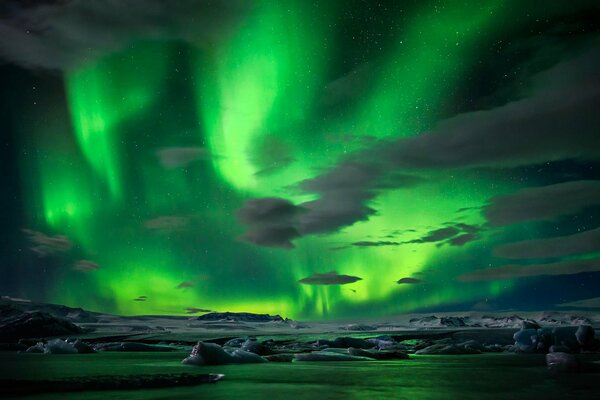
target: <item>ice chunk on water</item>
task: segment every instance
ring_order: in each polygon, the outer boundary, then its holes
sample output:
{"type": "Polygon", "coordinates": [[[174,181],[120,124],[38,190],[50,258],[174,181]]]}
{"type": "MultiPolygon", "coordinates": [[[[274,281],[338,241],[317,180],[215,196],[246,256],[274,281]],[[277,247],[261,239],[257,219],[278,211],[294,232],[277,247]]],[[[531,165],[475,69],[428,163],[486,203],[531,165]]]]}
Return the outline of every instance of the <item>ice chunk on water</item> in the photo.
{"type": "Polygon", "coordinates": [[[580,325],[575,334],[577,340],[579,344],[584,346],[589,345],[593,343],[595,338],[595,333],[593,328],[589,325],[580,325]]]}
{"type": "Polygon", "coordinates": [[[228,352],[217,344],[211,343],[198,342],[193,348],[191,354],[181,362],[185,364],[196,365],[217,365],[235,363],[256,363],[267,362],[264,358],[256,354],[244,350],[238,349],[228,352]]]}
{"type": "Polygon", "coordinates": [[[579,368],[579,362],[576,357],[572,354],[561,352],[555,352],[546,354],[546,360],[547,366],[550,371],[554,373],[563,372],[576,372],[579,368]]]}

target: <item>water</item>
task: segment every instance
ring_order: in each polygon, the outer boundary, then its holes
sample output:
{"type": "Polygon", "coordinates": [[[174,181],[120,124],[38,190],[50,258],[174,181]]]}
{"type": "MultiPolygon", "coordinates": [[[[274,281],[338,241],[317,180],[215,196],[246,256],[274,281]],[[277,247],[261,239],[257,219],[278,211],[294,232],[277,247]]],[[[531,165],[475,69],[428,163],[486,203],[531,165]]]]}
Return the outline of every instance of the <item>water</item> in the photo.
{"type": "Polygon", "coordinates": [[[493,354],[459,356],[411,356],[411,360],[367,362],[275,363],[195,367],[179,364],[187,353],[104,353],[85,355],[53,355],[0,353],[0,373],[3,379],[53,379],[107,375],[122,376],[142,374],[195,373],[222,373],[227,376],[218,383],[187,387],[126,391],[109,391],[44,394],[20,398],[43,399],[225,399],[286,399],[486,399],[600,399],[600,373],[565,375],[555,379],[547,373],[543,355],[493,354]]]}

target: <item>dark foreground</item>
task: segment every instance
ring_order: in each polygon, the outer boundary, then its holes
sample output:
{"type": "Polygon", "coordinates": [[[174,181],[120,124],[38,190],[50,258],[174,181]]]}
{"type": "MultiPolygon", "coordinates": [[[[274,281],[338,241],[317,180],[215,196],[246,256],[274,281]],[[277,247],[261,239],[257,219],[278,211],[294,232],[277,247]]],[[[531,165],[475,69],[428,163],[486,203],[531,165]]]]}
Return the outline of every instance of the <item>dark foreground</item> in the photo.
{"type": "MultiPolygon", "coordinates": [[[[21,354],[3,351],[0,355],[0,372],[3,390],[9,385],[35,385],[35,381],[93,381],[97,376],[104,381],[108,376],[122,382],[141,376],[177,377],[183,374],[203,376],[209,373],[225,374],[224,378],[215,384],[134,390],[112,390],[42,393],[18,397],[36,399],[177,399],[192,398],[215,399],[335,399],[339,398],[360,399],[392,398],[399,399],[597,399],[600,392],[600,373],[596,372],[552,375],[546,369],[544,355],[499,353],[454,356],[446,355],[441,356],[411,355],[409,360],[352,362],[305,362],[202,366],[181,365],[181,359],[186,356],[186,352],[152,353],[125,353],[113,352],[67,355],[21,354]]],[[[598,356],[588,355],[590,362],[598,356]]],[[[6,391],[2,397],[8,398],[6,391]]]]}

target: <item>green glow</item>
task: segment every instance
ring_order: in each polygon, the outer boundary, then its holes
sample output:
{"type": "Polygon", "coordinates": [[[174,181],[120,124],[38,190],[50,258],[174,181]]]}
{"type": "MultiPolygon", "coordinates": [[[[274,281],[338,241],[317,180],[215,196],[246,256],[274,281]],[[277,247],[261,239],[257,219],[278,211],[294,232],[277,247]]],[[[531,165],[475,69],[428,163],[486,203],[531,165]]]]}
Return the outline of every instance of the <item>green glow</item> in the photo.
{"type": "Polygon", "coordinates": [[[68,74],[65,80],[72,121],[77,140],[84,155],[97,175],[105,181],[114,199],[121,199],[123,195],[122,175],[120,169],[121,162],[119,128],[127,119],[147,110],[155,99],[163,80],[168,61],[166,44],[138,44],[126,52],[110,56],[68,74]]]}
{"type": "Polygon", "coordinates": [[[282,128],[301,121],[307,117],[313,98],[320,87],[323,69],[324,49],[319,43],[325,32],[323,15],[310,14],[316,10],[306,6],[305,2],[297,0],[285,3],[263,2],[230,42],[218,49],[209,57],[199,56],[195,67],[198,82],[202,82],[199,98],[199,110],[210,149],[217,156],[214,160],[214,167],[224,179],[238,189],[260,192],[256,175],[260,170],[253,158],[254,146],[263,138],[282,128]],[[306,19],[312,20],[311,29],[306,29],[306,19]]]}
{"type": "MultiPolygon", "coordinates": [[[[69,116],[58,111],[49,120],[69,120],[71,127],[36,127],[31,152],[38,151],[26,189],[34,227],[70,236],[80,253],[71,257],[91,259],[102,267],[95,272],[62,271],[59,281],[70,283],[68,292],[57,285],[52,290],[52,301],[123,314],[183,314],[187,306],[220,310],[276,313],[293,318],[373,317],[489,298],[509,292],[515,282],[460,285],[452,279],[490,256],[482,247],[498,239],[483,233],[484,239],[458,247],[428,243],[362,248],[349,246],[353,242],[368,240],[404,241],[417,238],[431,230],[459,220],[456,209],[481,206],[493,195],[514,190],[518,185],[467,176],[444,176],[411,189],[387,190],[371,201],[378,214],[335,233],[299,239],[293,251],[258,247],[237,240],[244,230],[235,220],[235,210],[251,197],[280,196],[297,203],[314,199],[316,194],[299,192],[292,186],[333,166],[343,156],[370,146],[359,140],[349,144],[331,143],[327,136],[345,133],[389,139],[417,134],[445,116],[444,102],[453,100],[456,90],[477,61],[475,55],[507,16],[496,0],[479,7],[452,1],[443,7],[419,6],[406,20],[398,17],[401,30],[373,61],[373,84],[345,106],[350,110],[338,113],[322,110],[319,100],[328,82],[348,72],[335,66],[337,25],[344,7],[313,5],[296,0],[288,2],[262,2],[231,36],[208,48],[170,42],[140,43],[65,74],[69,116]],[[178,168],[163,168],[155,154],[162,147],[206,148],[208,157],[178,168]],[[346,286],[313,286],[296,283],[315,272],[334,271],[364,278],[346,286]],[[185,218],[184,229],[148,230],[147,221],[162,217],[185,218]],[[401,277],[422,277],[429,285],[397,285],[401,277]],[[417,229],[396,238],[383,239],[390,231],[417,229]],[[469,251],[478,256],[472,263],[462,263],[469,251]],[[176,289],[184,281],[195,283],[190,288],[176,289]],[[132,300],[141,295],[149,297],[144,303],[132,300]]],[[[476,211],[460,221],[478,225],[484,222],[476,211]]]]}
{"type": "Polygon", "coordinates": [[[434,118],[440,114],[439,109],[443,100],[448,98],[452,90],[464,76],[464,72],[469,65],[465,60],[471,60],[476,52],[475,45],[484,41],[486,32],[505,17],[500,7],[501,1],[490,1],[477,5],[455,2],[448,2],[434,7],[433,12],[425,12],[412,20],[406,32],[395,44],[395,48],[390,53],[368,100],[358,105],[356,118],[351,119],[350,129],[358,134],[366,134],[379,137],[394,136],[408,136],[428,128],[434,118]]]}

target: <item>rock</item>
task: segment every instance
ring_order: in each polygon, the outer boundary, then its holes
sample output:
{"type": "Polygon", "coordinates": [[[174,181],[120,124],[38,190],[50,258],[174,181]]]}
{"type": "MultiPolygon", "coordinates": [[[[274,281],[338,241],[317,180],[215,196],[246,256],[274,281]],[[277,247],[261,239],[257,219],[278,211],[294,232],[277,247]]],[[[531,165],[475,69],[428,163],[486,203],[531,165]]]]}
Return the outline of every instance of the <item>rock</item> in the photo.
{"type": "Polygon", "coordinates": [[[36,338],[58,336],[68,336],[74,334],[81,333],[82,329],[68,320],[50,315],[42,312],[25,312],[18,314],[10,313],[12,314],[0,322],[0,341],[16,341],[22,338],[36,338]]]}
{"type": "Polygon", "coordinates": [[[324,351],[320,352],[316,352],[297,354],[295,356],[295,361],[320,361],[318,362],[326,361],[324,362],[331,361],[376,361],[372,358],[359,356],[355,356],[347,354],[342,354],[334,352],[327,352],[324,351]]]}
{"type": "Polygon", "coordinates": [[[108,343],[101,343],[94,345],[93,349],[96,351],[107,351],[130,352],[167,352],[174,351],[177,349],[169,346],[164,346],[147,344],[138,342],[110,342],[108,343]]]}
{"type": "Polygon", "coordinates": [[[576,338],[578,343],[583,346],[588,346],[594,343],[595,335],[594,329],[589,325],[580,325],[575,333],[576,338]]]}
{"type": "Polygon", "coordinates": [[[182,361],[183,364],[198,365],[216,365],[238,363],[255,363],[266,362],[265,359],[253,353],[238,349],[228,352],[218,345],[213,343],[205,343],[200,341],[194,346],[190,355],[182,361]]]}
{"type": "Polygon", "coordinates": [[[197,317],[196,320],[201,321],[224,321],[247,322],[256,322],[260,323],[271,322],[284,322],[284,320],[281,316],[277,315],[272,316],[268,314],[257,314],[241,312],[215,312],[211,313],[208,313],[197,317]]]}
{"type": "Polygon", "coordinates": [[[407,359],[410,357],[405,352],[397,351],[368,350],[362,349],[352,348],[352,347],[348,349],[348,354],[355,356],[366,357],[371,358],[377,360],[390,360],[407,359]]]}
{"type": "Polygon", "coordinates": [[[546,354],[546,361],[548,370],[553,373],[570,372],[577,372],[580,366],[579,362],[576,357],[572,354],[561,352],[554,352],[546,354]]]}

